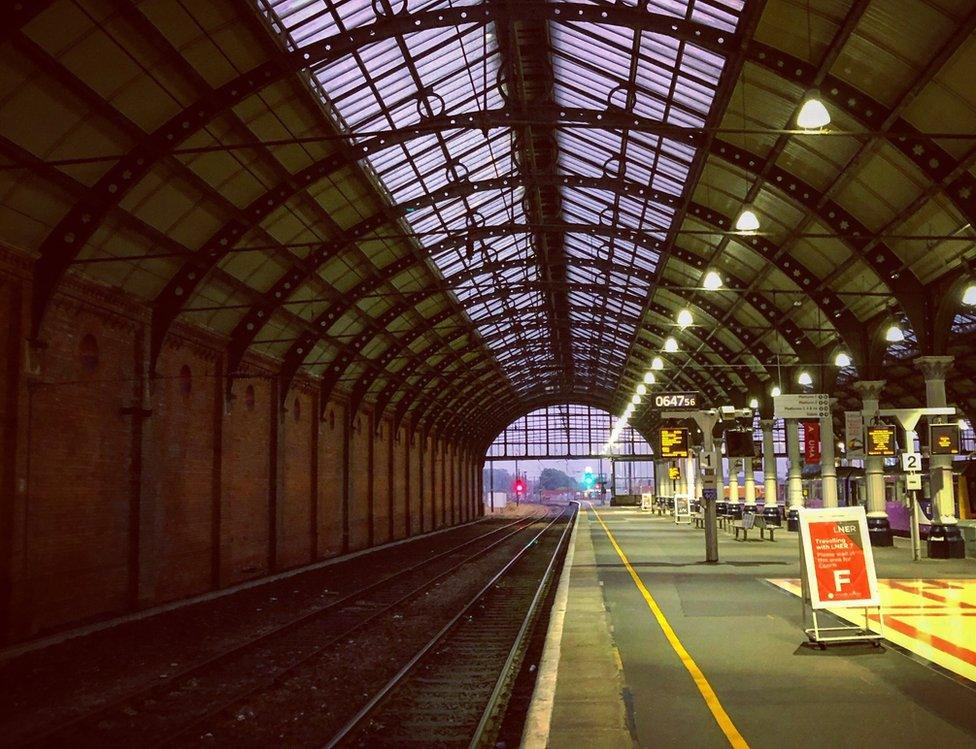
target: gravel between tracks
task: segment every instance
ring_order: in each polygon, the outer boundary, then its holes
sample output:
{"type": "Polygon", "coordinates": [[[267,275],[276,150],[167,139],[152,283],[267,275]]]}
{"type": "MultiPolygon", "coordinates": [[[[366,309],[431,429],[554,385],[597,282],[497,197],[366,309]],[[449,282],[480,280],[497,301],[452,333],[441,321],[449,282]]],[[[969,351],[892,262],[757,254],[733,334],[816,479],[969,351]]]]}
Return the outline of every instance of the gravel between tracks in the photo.
{"type": "Polygon", "coordinates": [[[248,640],[265,631],[396,570],[480,535],[514,517],[508,516],[455,528],[258,586],[67,641],[51,647],[0,662],[0,735],[11,742],[147,685],[223,649],[248,640]]]}

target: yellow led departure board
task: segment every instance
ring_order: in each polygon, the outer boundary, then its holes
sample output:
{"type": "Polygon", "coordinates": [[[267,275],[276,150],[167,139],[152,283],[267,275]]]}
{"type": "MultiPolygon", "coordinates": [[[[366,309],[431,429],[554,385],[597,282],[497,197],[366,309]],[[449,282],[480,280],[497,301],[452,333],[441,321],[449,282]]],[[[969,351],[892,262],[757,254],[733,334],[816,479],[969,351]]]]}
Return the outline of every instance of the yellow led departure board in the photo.
{"type": "Polygon", "coordinates": [[[960,447],[960,434],[958,424],[930,424],[930,455],[954,455],[959,453],[960,447]]]}
{"type": "Polygon", "coordinates": [[[678,467],[674,466],[670,466],[668,469],[668,474],[669,478],[673,480],[677,480],[680,476],[680,472],[678,467]]]}
{"type": "Polygon", "coordinates": [[[880,456],[887,457],[896,455],[896,436],[895,427],[884,425],[875,425],[866,427],[866,438],[865,451],[868,456],[880,456]]]}
{"type": "Polygon", "coordinates": [[[687,428],[662,428],[660,431],[660,457],[665,459],[670,458],[685,458],[689,457],[689,433],[687,428]]]}

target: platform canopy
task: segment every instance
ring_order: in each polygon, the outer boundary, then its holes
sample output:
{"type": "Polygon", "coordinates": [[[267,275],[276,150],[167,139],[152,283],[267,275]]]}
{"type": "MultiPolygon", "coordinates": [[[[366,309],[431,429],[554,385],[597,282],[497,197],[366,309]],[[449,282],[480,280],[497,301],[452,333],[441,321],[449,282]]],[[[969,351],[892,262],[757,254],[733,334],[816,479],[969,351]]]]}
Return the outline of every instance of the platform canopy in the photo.
{"type": "MultiPolygon", "coordinates": [[[[40,0],[13,5],[2,29],[0,241],[34,256],[33,337],[43,342],[50,298],[78,273],[151,304],[153,362],[165,338],[191,324],[226,339],[228,373],[246,373],[269,359],[281,372],[280,393],[300,375],[319,379],[324,396],[341,392],[403,423],[456,432],[485,447],[513,419],[553,403],[585,403],[620,415],[659,356],[651,391],[696,390],[710,406],[767,398],[772,385],[793,390],[801,373],[846,402],[854,379],[888,379],[892,405],[920,404],[925,388],[912,360],[917,354],[956,354],[948,397],[971,416],[976,410],[976,307],[962,303],[966,288],[976,282],[976,86],[976,8],[968,1],[631,0],[615,2],[544,0],[216,0],[207,3],[40,0]],[[830,124],[797,121],[806,101],[820,102],[830,124]]],[[[631,419],[645,430],[657,416],[645,397],[631,419]]]]}

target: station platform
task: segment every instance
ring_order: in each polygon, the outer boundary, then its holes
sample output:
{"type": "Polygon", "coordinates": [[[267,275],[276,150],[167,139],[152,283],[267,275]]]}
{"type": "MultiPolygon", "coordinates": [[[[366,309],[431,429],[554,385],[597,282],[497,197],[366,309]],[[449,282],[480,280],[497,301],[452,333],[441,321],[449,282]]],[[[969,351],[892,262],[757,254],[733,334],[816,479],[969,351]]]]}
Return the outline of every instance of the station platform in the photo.
{"type": "Polygon", "coordinates": [[[886,641],[880,649],[867,644],[834,645],[823,651],[806,644],[798,584],[799,552],[797,535],[782,529],[773,541],[738,541],[719,530],[719,564],[704,564],[704,531],[635,509],[583,506],[557,594],[544,656],[524,736],[525,747],[739,747],[916,746],[972,747],[976,739],[976,559],[912,561],[907,546],[874,550],[882,592],[886,641]]]}

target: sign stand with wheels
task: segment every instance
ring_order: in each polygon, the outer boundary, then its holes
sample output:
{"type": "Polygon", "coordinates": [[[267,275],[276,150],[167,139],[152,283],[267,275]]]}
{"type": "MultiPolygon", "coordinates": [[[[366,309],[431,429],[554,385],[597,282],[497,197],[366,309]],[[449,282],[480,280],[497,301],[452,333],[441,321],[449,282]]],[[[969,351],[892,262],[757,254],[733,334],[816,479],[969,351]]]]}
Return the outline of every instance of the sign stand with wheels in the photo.
{"type": "Polygon", "coordinates": [[[799,534],[801,567],[802,605],[804,631],[810,641],[824,650],[830,643],[870,642],[877,647],[883,639],[883,619],[874,563],[864,507],[858,507],[804,509],[799,510],[799,534]],[[822,626],[817,613],[830,608],[863,609],[865,625],[822,626]],[[878,632],[873,632],[868,624],[871,611],[877,612],[878,632]]]}
{"type": "Polygon", "coordinates": [[[691,505],[689,495],[685,493],[679,493],[674,495],[674,524],[689,524],[692,522],[691,515],[691,505]]]}

